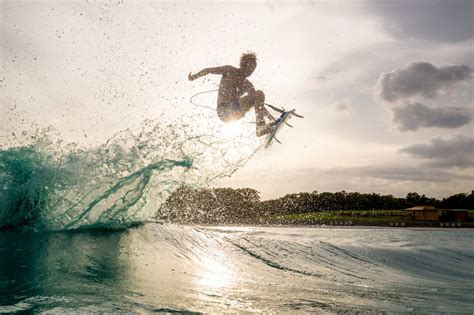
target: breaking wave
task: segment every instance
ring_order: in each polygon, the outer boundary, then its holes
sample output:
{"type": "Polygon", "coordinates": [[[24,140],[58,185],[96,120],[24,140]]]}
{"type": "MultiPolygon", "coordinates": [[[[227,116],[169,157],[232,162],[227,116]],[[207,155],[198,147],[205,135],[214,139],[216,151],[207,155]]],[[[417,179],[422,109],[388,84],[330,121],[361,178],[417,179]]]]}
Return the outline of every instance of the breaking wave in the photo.
{"type": "Polygon", "coordinates": [[[261,145],[254,135],[254,126],[242,122],[238,127],[239,135],[222,133],[222,126],[212,125],[201,130],[181,122],[165,125],[157,121],[144,121],[142,129],[136,132],[129,130],[122,131],[98,147],[88,148],[72,143],[65,143],[60,135],[52,128],[34,131],[31,135],[25,132],[0,149],[0,229],[7,229],[25,226],[43,230],[61,230],[95,228],[119,229],[142,223],[150,219],[173,190],[181,185],[200,186],[205,185],[217,178],[229,176],[248,161],[261,145]]]}

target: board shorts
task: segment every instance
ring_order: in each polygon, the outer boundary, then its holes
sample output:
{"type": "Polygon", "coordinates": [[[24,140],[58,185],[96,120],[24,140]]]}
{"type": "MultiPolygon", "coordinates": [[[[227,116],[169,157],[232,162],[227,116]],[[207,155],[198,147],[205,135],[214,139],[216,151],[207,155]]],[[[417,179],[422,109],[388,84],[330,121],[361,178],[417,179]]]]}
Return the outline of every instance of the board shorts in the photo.
{"type": "Polygon", "coordinates": [[[226,105],[227,104],[222,104],[218,105],[217,110],[217,114],[220,119],[225,122],[229,122],[235,120],[240,119],[242,116],[240,105],[240,101],[238,99],[233,101],[230,104],[226,105]]]}

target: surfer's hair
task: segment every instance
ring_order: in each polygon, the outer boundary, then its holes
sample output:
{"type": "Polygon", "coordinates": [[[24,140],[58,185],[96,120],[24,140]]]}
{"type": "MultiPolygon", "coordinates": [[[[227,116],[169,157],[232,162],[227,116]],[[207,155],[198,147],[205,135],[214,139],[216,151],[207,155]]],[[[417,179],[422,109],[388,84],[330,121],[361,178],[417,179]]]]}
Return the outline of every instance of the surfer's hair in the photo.
{"type": "Polygon", "coordinates": [[[242,54],[240,58],[240,67],[243,67],[244,65],[249,63],[252,62],[256,63],[257,59],[255,52],[249,51],[247,52],[242,54]]]}

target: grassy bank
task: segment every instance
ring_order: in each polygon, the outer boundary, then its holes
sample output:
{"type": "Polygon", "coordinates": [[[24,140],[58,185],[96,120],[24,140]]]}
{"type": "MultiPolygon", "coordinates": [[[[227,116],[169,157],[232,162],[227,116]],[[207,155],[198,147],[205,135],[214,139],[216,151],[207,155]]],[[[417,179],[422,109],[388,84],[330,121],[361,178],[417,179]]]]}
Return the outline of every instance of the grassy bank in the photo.
{"type": "Polygon", "coordinates": [[[269,218],[268,223],[279,224],[298,224],[302,225],[315,224],[335,225],[344,226],[406,226],[449,227],[474,227],[474,211],[470,211],[470,222],[457,222],[431,221],[416,221],[406,216],[404,212],[399,210],[338,210],[334,211],[326,211],[297,214],[280,215],[269,218]]]}

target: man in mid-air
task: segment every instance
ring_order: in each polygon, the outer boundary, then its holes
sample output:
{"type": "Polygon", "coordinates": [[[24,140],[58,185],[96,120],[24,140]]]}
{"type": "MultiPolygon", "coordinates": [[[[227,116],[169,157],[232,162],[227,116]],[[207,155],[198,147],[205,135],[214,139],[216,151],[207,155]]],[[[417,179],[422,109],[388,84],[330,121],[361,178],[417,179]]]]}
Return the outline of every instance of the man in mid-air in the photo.
{"type": "Polygon", "coordinates": [[[256,116],[256,135],[259,137],[271,132],[275,123],[275,119],[267,110],[264,106],[265,96],[261,90],[255,90],[251,82],[247,79],[255,70],[257,63],[256,53],[251,52],[241,54],[240,63],[240,69],[230,65],[203,69],[195,74],[190,73],[188,77],[191,81],[208,74],[217,74],[222,75],[219,88],[217,102],[217,116],[224,122],[229,122],[241,119],[253,106],[256,116]],[[271,123],[266,123],[265,117],[269,118],[271,123]]]}

